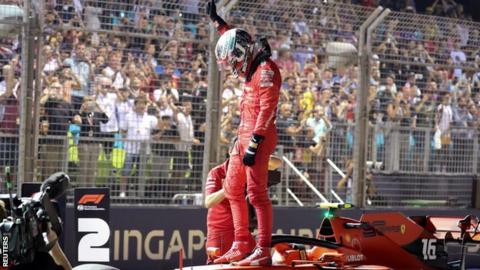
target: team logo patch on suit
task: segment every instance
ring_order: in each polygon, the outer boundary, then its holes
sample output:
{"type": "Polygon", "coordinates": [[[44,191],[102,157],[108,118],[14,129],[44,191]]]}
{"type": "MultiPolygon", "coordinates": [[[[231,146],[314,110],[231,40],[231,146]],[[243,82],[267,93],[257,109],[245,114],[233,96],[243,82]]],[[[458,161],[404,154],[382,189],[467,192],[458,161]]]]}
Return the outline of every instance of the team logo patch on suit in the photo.
{"type": "Polygon", "coordinates": [[[270,70],[261,70],[260,78],[260,82],[259,83],[260,87],[269,87],[273,86],[273,81],[274,71],[270,70]]]}

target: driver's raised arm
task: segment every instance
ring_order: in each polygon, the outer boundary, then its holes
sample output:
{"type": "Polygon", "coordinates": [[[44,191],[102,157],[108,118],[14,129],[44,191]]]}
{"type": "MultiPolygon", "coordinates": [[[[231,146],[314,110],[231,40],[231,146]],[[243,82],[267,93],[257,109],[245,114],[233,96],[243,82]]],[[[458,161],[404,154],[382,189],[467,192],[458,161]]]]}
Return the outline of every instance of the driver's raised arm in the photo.
{"type": "Polygon", "coordinates": [[[220,35],[221,35],[225,32],[230,29],[230,26],[217,14],[216,9],[215,0],[211,0],[211,1],[207,3],[207,13],[209,16],[212,22],[216,28],[220,35]]]}

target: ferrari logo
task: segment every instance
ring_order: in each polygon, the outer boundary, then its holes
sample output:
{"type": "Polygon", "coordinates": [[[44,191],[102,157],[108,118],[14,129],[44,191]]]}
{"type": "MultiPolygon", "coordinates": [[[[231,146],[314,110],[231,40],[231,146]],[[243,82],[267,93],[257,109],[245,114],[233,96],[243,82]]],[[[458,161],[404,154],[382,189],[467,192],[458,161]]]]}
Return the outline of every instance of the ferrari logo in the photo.
{"type": "Polygon", "coordinates": [[[400,226],[400,230],[402,235],[405,234],[406,228],[405,224],[403,224],[400,226]]]}

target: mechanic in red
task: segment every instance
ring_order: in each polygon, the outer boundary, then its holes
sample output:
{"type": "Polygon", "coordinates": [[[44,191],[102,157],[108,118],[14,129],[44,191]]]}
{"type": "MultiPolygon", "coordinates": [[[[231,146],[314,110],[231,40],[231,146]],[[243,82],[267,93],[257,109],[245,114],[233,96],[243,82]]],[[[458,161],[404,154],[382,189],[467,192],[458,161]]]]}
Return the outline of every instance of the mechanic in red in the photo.
{"type": "MultiPolygon", "coordinates": [[[[226,176],[229,160],[227,159],[224,163],[215,167],[209,172],[205,187],[205,205],[208,209],[207,220],[207,239],[206,244],[207,260],[207,264],[212,264],[214,260],[220,257],[230,249],[234,239],[234,226],[229,202],[225,197],[223,186],[226,176]]],[[[251,250],[255,247],[255,241],[250,234],[248,241],[249,241],[251,250]]]]}
{"type": "Polygon", "coordinates": [[[246,31],[236,28],[230,29],[223,19],[217,15],[214,0],[207,4],[207,12],[221,35],[217,43],[215,50],[217,61],[220,67],[230,69],[234,75],[239,76],[245,79],[240,108],[241,112],[241,122],[237,132],[238,139],[230,153],[230,161],[224,186],[226,197],[229,201],[232,212],[234,228],[234,241],[230,250],[221,257],[213,262],[218,263],[225,263],[236,262],[236,265],[271,265],[270,249],[271,245],[272,219],[272,208],[267,189],[268,167],[269,156],[274,151],[277,140],[276,127],[274,123],[281,85],[281,76],[278,68],[274,62],[270,59],[271,53],[270,47],[265,39],[254,42],[252,38],[246,31]],[[247,188],[247,193],[255,210],[258,221],[258,241],[257,246],[252,252],[248,240],[250,234],[248,228],[249,223],[247,205],[244,194],[245,184],[247,188]]]}

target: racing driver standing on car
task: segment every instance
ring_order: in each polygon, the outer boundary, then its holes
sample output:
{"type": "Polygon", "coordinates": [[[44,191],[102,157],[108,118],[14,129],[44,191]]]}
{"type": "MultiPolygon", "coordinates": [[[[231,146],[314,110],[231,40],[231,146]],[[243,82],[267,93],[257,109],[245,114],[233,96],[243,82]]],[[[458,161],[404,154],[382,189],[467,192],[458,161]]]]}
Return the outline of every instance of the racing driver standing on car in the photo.
{"type": "Polygon", "coordinates": [[[270,58],[271,54],[270,47],[264,38],[254,42],[251,36],[244,30],[237,28],[231,29],[222,18],[217,15],[214,0],[207,4],[207,13],[221,35],[215,49],[215,53],[219,67],[231,70],[234,75],[239,76],[245,79],[240,108],[241,112],[241,120],[237,135],[238,139],[230,153],[230,159],[224,188],[226,197],[229,201],[232,212],[234,228],[234,241],[229,251],[213,262],[218,263],[228,263],[233,262],[237,265],[245,266],[250,265],[260,265],[264,266],[272,264],[270,251],[272,226],[272,208],[267,189],[268,167],[269,156],[274,151],[277,140],[276,128],[274,122],[280,92],[281,76],[277,66],[270,58]],[[250,235],[247,204],[244,196],[245,184],[247,185],[247,193],[255,210],[258,221],[258,240],[256,248],[252,251],[248,239],[250,235]]]}

